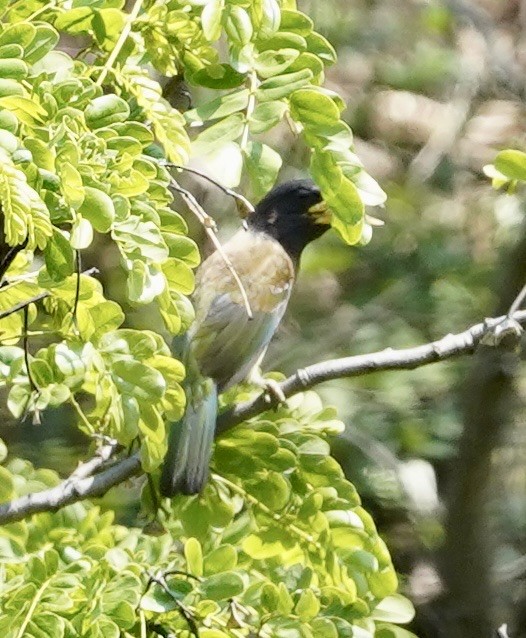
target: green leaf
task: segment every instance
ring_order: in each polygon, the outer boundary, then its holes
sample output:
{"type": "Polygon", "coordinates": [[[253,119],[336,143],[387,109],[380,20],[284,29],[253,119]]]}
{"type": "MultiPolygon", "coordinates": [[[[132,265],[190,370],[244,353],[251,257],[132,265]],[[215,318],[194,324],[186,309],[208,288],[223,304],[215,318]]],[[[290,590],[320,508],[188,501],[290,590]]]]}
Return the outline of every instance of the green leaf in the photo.
{"type": "Polygon", "coordinates": [[[134,396],[140,400],[146,401],[159,400],[165,392],[166,386],[163,376],[156,370],[137,361],[129,360],[120,360],[114,362],[112,366],[112,379],[121,392],[134,396]]]}
{"type": "Polygon", "coordinates": [[[312,157],[311,164],[311,171],[314,178],[320,187],[324,199],[332,211],[332,225],[349,245],[357,243],[361,238],[364,218],[364,206],[356,187],[349,179],[344,176],[341,169],[328,152],[315,152],[312,157]]]}
{"type": "Polygon", "coordinates": [[[18,126],[18,121],[16,117],[11,113],[7,110],[2,110],[0,113],[0,128],[8,131],[13,134],[17,132],[18,126]]]}
{"type": "Polygon", "coordinates": [[[243,164],[243,156],[239,144],[235,142],[228,142],[208,145],[199,138],[193,146],[195,154],[201,155],[201,160],[207,173],[224,186],[232,188],[239,186],[243,164]]]}
{"type": "Polygon", "coordinates": [[[261,101],[272,101],[281,99],[288,96],[296,90],[309,83],[313,76],[312,72],[308,69],[304,69],[296,72],[278,76],[265,80],[259,87],[257,91],[257,98],[261,101]]]}
{"type": "Polygon", "coordinates": [[[7,400],[7,407],[13,416],[18,419],[24,414],[28,405],[30,398],[30,392],[27,386],[14,385],[9,392],[7,400]]]}
{"type": "Polygon", "coordinates": [[[226,15],[225,30],[230,40],[240,45],[244,45],[250,42],[253,34],[253,27],[249,16],[246,10],[237,5],[230,5],[226,15]]]}
{"type": "Polygon", "coordinates": [[[87,186],[84,189],[85,196],[82,203],[78,209],[78,213],[84,218],[88,220],[95,229],[100,232],[105,232],[109,231],[115,218],[115,208],[112,199],[105,193],[98,189],[87,186]]]}
{"type": "Polygon", "coordinates": [[[93,242],[93,228],[90,222],[86,219],[79,217],[77,217],[72,226],[70,240],[71,246],[78,251],[86,248],[93,242]]]}
{"type": "Polygon", "coordinates": [[[275,183],[282,164],[282,159],[279,153],[278,153],[268,146],[259,142],[251,142],[247,145],[246,158],[246,168],[251,181],[253,191],[256,198],[261,198],[273,187],[275,183]]]}
{"type": "Polygon", "coordinates": [[[169,258],[162,266],[162,271],[166,277],[169,289],[179,292],[186,295],[190,294],[194,291],[195,283],[194,274],[188,265],[179,259],[169,258]]]}
{"type": "Polygon", "coordinates": [[[248,103],[249,97],[249,89],[243,89],[224,96],[218,97],[200,106],[185,113],[186,120],[191,123],[200,123],[226,117],[227,116],[245,109],[248,103]]]}
{"type": "Polygon", "coordinates": [[[27,65],[23,60],[12,58],[0,59],[0,77],[9,79],[20,80],[24,79],[28,73],[28,69],[27,65]]]}
{"type": "Polygon", "coordinates": [[[257,534],[251,534],[243,539],[242,544],[243,551],[252,558],[258,560],[263,560],[284,554],[287,548],[285,545],[285,535],[273,530],[265,530],[257,534]]]}
{"type": "Polygon", "coordinates": [[[227,64],[212,64],[200,69],[192,75],[189,79],[192,83],[209,88],[216,89],[223,89],[225,90],[238,87],[245,82],[246,74],[238,72],[231,66],[227,64]]]}
{"type": "Polygon", "coordinates": [[[54,26],[59,30],[65,30],[72,34],[85,33],[91,31],[91,23],[95,12],[93,8],[88,6],[79,6],[66,10],[58,15],[55,21],[54,26]]]}
{"type": "Polygon", "coordinates": [[[250,117],[250,129],[253,134],[257,134],[262,133],[272,128],[282,121],[287,110],[287,103],[280,101],[270,101],[257,104],[257,105],[250,117]]]}
{"type": "Polygon", "coordinates": [[[59,35],[55,29],[50,25],[45,23],[34,25],[36,28],[36,32],[30,44],[25,47],[24,60],[30,65],[34,64],[55,48],[59,40],[59,35]]]}
{"type": "Polygon", "coordinates": [[[259,37],[263,39],[272,37],[273,34],[280,28],[281,14],[280,6],[277,0],[262,0],[261,7],[262,13],[259,28],[259,37]]]}
{"type": "Polygon", "coordinates": [[[215,574],[232,570],[237,564],[237,551],[232,545],[226,544],[219,547],[207,554],[204,560],[204,575],[209,576],[215,574]]]}
{"type": "Polygon", "coordinates": [[[291,110],[291,114],[294,119],[300,122],[304,127],[317,131],[324,132],[324,129],[329,129],[339,122],[340,116],[339,110],[334,101],[324,94],[312,89],[301,89],[294,92],[290,98],[291,110]]]}
{"type": "Polygon", "coordinates": [[[281,13],[281,21],[280,28],[284,31],[291,31],[305,37],[311,33],[313,28],[313,21],[308,16],[301,12],[283,9],[281,13]]]}
{"type": "Polygon", "coordinates": [[[67,162],[60,163],[59,171],[62,187],[66,200],[75,208],[79,207],[83,201],[86,193],[82,183],[82,179],[76,168],[67,162]]]}
{"type": "Polygon", "coordinates": [[[53,227],[53,235],[51,239],[47,244],[44,250],[44,256],[47,270],[51,278],[58,281],[63,279],[73,273],[75,269],[75,256],[70,243],[61,231],[53,227]]]}
{"type": "Polygon", "coordinates": [[[273,511],[278,511],[284,508],[290,499],[291,493],[291,488],[289,483],[281,474],[274,472],[262,472],[256,474],[253,480],[249,480],[246,484],[245,488],[247,492],[253,496],[260,502],[273,511]]]}
{"type": "MultiPolygon", "coordinates": [[[[12,499],[15,496],[13,479],[11,473],[4,467],[0,466],[0,503],[5,503],[12,499]]],[[[2,441],[3,448],[5,451],[5,446],[2,441]]]]}
{"type": "MultiPolygon", "coordinates": [[[[0,97],[0,108],[5,108],[11,111],[21,123],[26,124],[31,127],[43,124],[45,118],[47,114],[45,110],[38,104],[34,101],[23,96],[10,94],[12,95],[0,97]]],[[[2,85],[0,82],[0,94],[2,85]]],[[[9,82],[9,79],[2,82],[9,82]]]]}
{"type": "Polygon", "coordinates": [[[260,51],[273,50],[277,51],[289,48],[297,49],[299,51],[306,51],[307,45],[305,38],[295,33],[282,31],[280,30],[275,33],[268,39],[261,41],[258,47],[260,51]]]}
{"type": "Polygon", "coordinates": [[[302,592],[296,605],[295,610],[299,618],[303,622],[308,622],[314,619],[318,614],[320,610],[320,603],[318,598],[311,589],[309,589],[302,592]]]}
{"type": "Polygon", "coordinates": [[[114,8],[102,8],[95,11],[92,21],[92,25],[96,40],[104,51],[110,52],[115,45],[126,23],[126,18],[124,13],[120,9],[114,8]]]}
{"type": "Polygon", "coordinates": [[[152,591],[152,588],[145,594],[141,598],[140,606],[142,610],[157,613],[165,613],[178,609],[178,601],[169,593],[159,587],[155,587],[152,591]]]}
{"type": "Polygon", "coordinates": [[[94,331],[91,338],[94,342],[104,334],[118,328],[125,321],[125,316],[122,310],[118,304],[112,301],[104,301],[104,302],[97,304],[91,312],[93,321],[94,331]]]}
{"type": "Polygon", "coordinates": [[[14,153],[18,147],[19,142],[17,137],[12,133],[6,130],[0,130],[0,147],[7,151],[10,155],[14,153]]]}
{"type": "Polygon", "coordinates": [[[14,246],[22,243],[27,237],[27,248],[32,251],[37,247],[43,249],[52,233],[52,228],[48,209],[38,194],[27,182],[26,174],[6,161],[0,164],[0,203],[4,216],[4,226],[5,240],[9,246],[14,246]]]}
{"type": "MultiPolygon", "coordinates": [[[[183,261],[191,267],[195,267],[199,265],[200,261],[200,256],[198,248],[195,242],[186,236],[172,233],[163,232],[163,236],[168,247],[170,257],[175,257],[183,261]]],[[[165,228],[163,223],[162,227],[164,232],[165,228]]]]}
{"type": "Polygon", "coordinates": [[[319,33],[313,32],[305,37],[308,51],[315,54],[327,64],[332,64],[336,62],[337,56],[333,46],[329,43],[327,39],[322,36],[319,33]]]}
{"type": "Polygon", "coordinates": [[[398,623],[409,623],[414,618],[415,612],[413,605],[407,598],[399,594],[393,594],[380,601],[371,614],[375,620],[398,623]]]}
{"type": "Polygon", "coordinates": [[[84,113],[86,122],[90,128],[97,129],[109,126],[114,123],[123,122],[129,118],[130,114],[130,109],[126,101],[114,94],[108,94],[96,98],[91,101],[86,108],[84,113]]]}
{"type": "Polygon", "coordinates": [[[203,576],[203,556],[201,544],[196,538],[189,538],[186,542],[184,548],[184,553],[186,561],[188,573],[198,577],[203,576]]]}
{"type": "MultiPolygon", "coordinates": [[[[0,78],[0,98],[2,98],[0,102],[4,103],[4,98],[6,97],[23,96],[25,92],[23,87],[18,81],[11,79],[0,78]]],[[[6,108],[9,108],[9,101],[6,106],[6,108]]]]}
{"type": "Polygon", "coordinates": [[[1,34],[0,35],[0,47],[9,44],[17,44],[25,49],[34,40],[36,33],[36,27],[32,24],[28,22],[21,22],[5,26],[1,34]]]}
{"type": "Polygon", "coordinates": [[[417,638],[417,636],[411,632],[401,627],[394,625],[381,623],[377,623],[377,629],[375,633],[375,638],[417,638]]]}
{"type": "Polygon", "coordinates": [[[201,15],[201,20],[204,36],[208,41],[213,42],[219,39],[222,29],[221,22],[224,5],[224,0],[213,0],[207,3],[204,8],[201,15]]]}
{"type": "Polygon", "coordinates": [[[232,572],[223,572],[212,576],[206,579],[200,586],[204,596],[209,599],[217,601],[226,600],[242,594],[245,588],[243,580],[239,574],[231,571],[232,572]]]}
{"type": "Polygon", "coordinates": [[[215,145],[219,146],[231,141],[238,139],[242,133],[244,124],[244,119],[242,115],[236,113],[209,127],[197,137],[196,144],[206,146],[208,151],[210,151],[210,145],[215,145]]]}
{"type": "Polygon", "coordinates": [[[494,164],[497,170],[508,178],[522,181],[526,181],[526,153],[518,150],[504,150],[497,154],[494,164]]]}
{"type": "Polygon", "coordinates": [[[278,75],[287,69],[299,57],[300,53],[295,49],[283,49],[279,51],[268,50],[261,53],[257,56],[255,63],[255,68],[261,78],[269,78],[278,75]]]}

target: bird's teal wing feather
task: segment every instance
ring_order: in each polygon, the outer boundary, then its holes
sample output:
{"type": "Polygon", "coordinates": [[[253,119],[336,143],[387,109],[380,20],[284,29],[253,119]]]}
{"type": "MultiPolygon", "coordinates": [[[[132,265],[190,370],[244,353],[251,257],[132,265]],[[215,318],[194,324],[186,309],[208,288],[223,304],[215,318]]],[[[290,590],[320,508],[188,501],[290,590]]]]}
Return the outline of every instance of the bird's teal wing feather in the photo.
{"type": "Polygon", "coordinates": [[[161,476],[161,493],[165,496],[172,496],[179,492],[190,494],[200,492],[206,481],[213,441],[217,408],[217,393],[244,379],[266,349],[285,311],[293,279],[293,266],[290,259],[276,241],[256,234],[241,232],[224,246],[224,250],[243,282],[253,313],[253,318],[249,318],[241,293],[222,256],[216,252],[204,262],[199,270],[194,301],[196,319],[184,342],[184,352],[179,353],[186,366],[187,375],[185,383],[187,398],[186,412],[181,422],[171,425],[168,450],[161,476]]]}
{"type": "Polygon", "coordinates": [[[160,491],[163,496],[172,497],[178,493],[189,494],[195,494],[200,492],[208,479],[209,464],[214,437],[217,409],[217,387],[213,379],[201,379],[187,388],[187,408],[184,416],[179,422],[171,424],[169,433],[168,448],[162,470],[160,482],[160,491]]]}
{"type": "Polygon", "coordinates": [[[205,321],[197,328],[191,342],[191,355],[197,364],[202,375],[215,379],[221,391],[245,379],[268,345],[280,322],[287,305],[287,299],[283,300],[270,312],[254,312],[252,320],[248,318],[245,308],[232,300],[228,293],[216,297],[211,305],[205,321]]]}

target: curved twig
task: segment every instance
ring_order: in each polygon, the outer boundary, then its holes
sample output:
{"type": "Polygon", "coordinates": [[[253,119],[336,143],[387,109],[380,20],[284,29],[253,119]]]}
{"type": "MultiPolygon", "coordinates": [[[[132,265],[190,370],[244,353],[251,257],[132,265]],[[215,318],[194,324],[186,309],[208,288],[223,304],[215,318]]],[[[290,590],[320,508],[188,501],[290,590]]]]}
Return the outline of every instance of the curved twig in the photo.
{"type": "Polygon", "coordinates": [[[240,278],[231,261],[225,252],[216,234],[216,224],[214,220],[199,204],[193,194],[188,191],[172,180],[171,187],[180,194],[192,212],[202,224],[206,232],[231,274],[241,294],[247,315],[249,319],[253,319],[253,314],[247,294],[246,290],[240,278]]]}

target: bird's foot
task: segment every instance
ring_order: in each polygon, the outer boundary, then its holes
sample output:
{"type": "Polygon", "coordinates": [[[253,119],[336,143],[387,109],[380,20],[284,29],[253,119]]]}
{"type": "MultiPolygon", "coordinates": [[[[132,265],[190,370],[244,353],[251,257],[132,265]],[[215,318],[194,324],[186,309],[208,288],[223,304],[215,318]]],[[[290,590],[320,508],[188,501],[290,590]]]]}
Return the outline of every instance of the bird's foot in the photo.
{"type": "Polygon", "coordinates": [[[252,384],[261,388],[265,394],[265,401],[269,404],[281,404],[285,402],[286,398],[280,386],[279,382],[274,379],[264,377],[259,369],[253,369],[248,380],[252,384]]]}

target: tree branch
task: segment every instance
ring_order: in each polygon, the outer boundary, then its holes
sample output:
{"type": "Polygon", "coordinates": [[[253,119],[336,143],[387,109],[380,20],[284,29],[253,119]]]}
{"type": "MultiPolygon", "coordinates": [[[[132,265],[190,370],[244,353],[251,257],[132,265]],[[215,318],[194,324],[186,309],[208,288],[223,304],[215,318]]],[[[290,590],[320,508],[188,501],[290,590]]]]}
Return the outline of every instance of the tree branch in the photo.
{"type": "MultiPolygon", "coordinates": [[[[299,370],[278,385],[286,397],[329,380],[354,377],[381,371],[412,369],[472,352],[484,337],[493,336],[493,342],[498,341],[499,327],[510,319],[520,324],[526,324],[526,309],[510,315],[487,319],[458,334],[450,334],[437,341],[411,348],[398,350],[388,349],[380,352],[337,359],[318,363],[299,370]]],[[[15,522],[35,513],[55,510],[72,503],[88,498],[102,495],[112,487],[141,472],[140,457],[138,452],[91,476],[87,476],[88,472],[96,472],[103,465],[100,451],[98,458],[90,460],[80,466],[71,476],[55,487],[41,492],[24,496],[7,503],[0,505],[0,524],[15,522]]],[[[238,424],[267,410],[273,405],[263,394],[250,401],[238,405],[220,415],[217,424],[217,432],[222,433],[238,424]]],[[[112,444],[103,447],[106,461],[112,444]]]]}
{"type": "Polygon", "coordinates": [[[116,463],[109,468],[93,476],[78,478],[73,475],[53,488],[39,492],[26,495],[7,503],[0,505],[0,524],[6,524],[21,520],[35,513],[57,510],[67,505],[89,498],[103,495],[112,487],[121,483],[140,472],[141,467],[139,454],[137,453],[116,463]]]}
{"type": "MultiPolygon", "coordinates": [[[[379,352],[336,359],[318,363],[297,371],[279,385],[286,397],[310,388],[318,384],[329,380],[359,376],[379,371],[411,369],[472,352],[482,338],[492,335],[499,326],[509,318],[505,315],[500,317],[487,319],[483,322],[475,325],[461,333],[448,335],[437,341],[412,348],[397,350],[389,349],[379,352]]],[[[275,401],[269,403],[266,395],[260,395],[254,399],[238,405],[219,416],[217,426],[218,433],[224,431],[268,409],[275,401]]],[[[521,324],[526,324],[526,310],[514,313],[512,319],[521,324]]]]}

